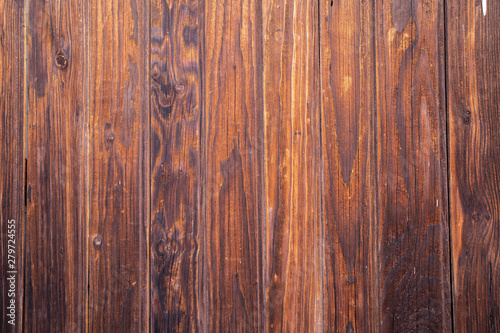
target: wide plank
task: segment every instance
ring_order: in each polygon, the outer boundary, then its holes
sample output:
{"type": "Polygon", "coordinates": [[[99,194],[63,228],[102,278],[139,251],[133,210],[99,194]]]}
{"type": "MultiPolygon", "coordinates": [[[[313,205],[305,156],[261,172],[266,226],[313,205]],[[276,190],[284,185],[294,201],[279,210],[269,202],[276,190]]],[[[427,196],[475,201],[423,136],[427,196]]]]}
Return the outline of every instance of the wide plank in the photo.
{"type": "Polygon", "coordinates": [[[89,0],[89,42],[90,108],[89,171],[90,193],[89,258],[89,301],[88,330],[100,332],[148,332],[149,312],[149,241],[150,210],[149,141],[149,2],[144,0],[121,1],[117,0],[89,0]]]}
{"type": "Polygon", "coordinates": [[[204,1],[203,18],[203,59],[202,74],[203,78],[202,145],[202,211],[200,224],[199,275],[199,324],[201,329],[210,332],[245,331],[263,331],[265,312],[263,254],[264,248],[263,151],[262,45],[262,5],[260,1],[224,0],[204,1]]]}
{"type": "Polygon", "coordinates": [[[0,0],[0,6],[3,12],[0,16],[0,140],[0,200],[1,204],[0,225],[0,297],[2,301],[0,315],[0,332],[22,332],[24,272],[23,261],[24,256],[25,210],[24,194],[25,176],[25,97],[25,62],[25,23],[23,3],[6,0],[0,0]]]}
{"type": "Polygon", "coordinates": [[[500,69],[499,53],[500,49],[500,4],[496,1],[480,1],[458,0],[446,2],[448,97],[449,112],[448,116],[449,130],[450,188],[451,218],[454,315],[454,324],[456,332],[494,332],[500,330],[500,144],[500,87],[499,83],[500,69]]]}
{"type": "Polygon", "coordinates": [[[324,314],[325,326],[333,331],[362,332],[375,331],[379,329],[378,246],[378,238],[376,211],[376,153],[374,143],[376,109],[374,17],[375,13],[374,3],[367,1],[334,1],[320,1],[321,69],[322,148],[323,164],[323,217],[325,261],[325,297],[324,314]]]}
{"type": "Polygon", "coordinates": [[[25,275],[25,299],[24,330],[30,332],[84,332],[86,328],[87,306],[87,269],[88,159],[87,146],[89,117],[87,100],[88,92],[87,50],[88,46],[86,32],[87,10],[86,1],[56,2],[29,0],[27,30],[27,111],[28,135],[26,248],[25,275]]]}
{"type": "Polygon", "coordinates": [[[200,126],[201,104],[200,41],[204,37],[199,35],[199,8],[204,2],[188,0],[151,0],[151,82],[150,86],[151,116],[151,232],[150,240],[151,260],[151,332],[165,332],[169,331],[188,332],[198,331],[197,256],[199,245],[198,241],[200,190],[200,126]]]}
{"type": "Polygon", "coordinates": [[[265,157],[265,196],[266,202],[265,217],[265,252],[266,324],[264,328],[269,332],[312,332],[325,330],[323,319],[323,285],[325,272],[323,250],[323,229],[321,218],[321,151],[319,89],[319,47],[318,2],[301,0],[297,1],[263,1],[263,81],[265,157]]]}
{"type": "Polygon", "coordinates": [[[446,134],[446,108],[444,62],[444,3],[438,0],[418,1],[377,0],[375,4],[377,92],[376,142],[377,156],[377,207],[379,260],[380,318],[382,331],[418,331],[451,332],[451,307],[448,214],[446,134]]]}

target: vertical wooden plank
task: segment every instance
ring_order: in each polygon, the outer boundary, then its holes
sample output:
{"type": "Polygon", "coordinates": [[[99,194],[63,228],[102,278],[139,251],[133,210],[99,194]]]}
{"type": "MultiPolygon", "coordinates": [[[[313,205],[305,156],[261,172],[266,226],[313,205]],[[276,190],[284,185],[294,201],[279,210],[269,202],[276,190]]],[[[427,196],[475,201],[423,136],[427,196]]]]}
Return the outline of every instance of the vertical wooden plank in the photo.
{"type": "Polygon", "coordinates": [[[149,326],[149,195],[150,186],[149,169],[149,2],[142,0],[121,1],[93,0],[89,2],[90,8],[90,48],[89,52],[91,117],[90,128],[90,188],[89,281],[89,331],[147,331],[149,326]]]}
{"type": "Polygon", "coordinates": [[[381,292],[380,315],[382,331],[451,331],[447,181],[446,124],[444,65],[444,6],[441,0],[419,1],[398,1],[376,0],[377,122],[378,210],[380,258],[380,284],[381,292]]]}
{"type": "Polygon", "coordinates": [[[26,272],[24,330],[46,332],[85,331],[87,296],[87,263],[86,259],[87,223],[87,154],[86,143],[88,138],[87,71],[87,46],[86,29],[87,9],[85,1],[53,1],[29,0],[27,38],[28,106],[27,226],[26,231],[26,272]]]}
{"type": "Polygon", "coordinates": [[[320,2],[321,70],[321,93],[324,196],[323,216],[325,251],[325,326],[333,331],[364,332],[379,330],[378,244],[376,209],[376,167],[374,139],[376,108],[374,22],[375,9],[373,1],[322,1],[320,2]]]}
{"type": "Polygon", "coordinates": [[[265,306],[263,292],[263,241],[264,234],[263,213],[263,116],[262,85],[262,9],[260,1],[225,0],[205,1],[204,16],[204,58],[203,74],[204,108],[202,116],[204,120],[202,147],[206,153],[202,162],[205,173],[203,177],[204,189],[202,206],[203,210],[200,234],[200,284],[200,327],[207,332],[246,331],[263,331],[265,306]]]}
{"type": "Polygon", "coordinates": [[[151,263],[151,330],[155,332],[177,331],[182,332],[197,331],[198,306],[197,301],[197,267],[199,215],[200,132],[201,80],[199,50],[199,29],[198,8],[201,4],[196,0],[152,0],[151,5],[151,78],[150,92],[151,106],[151,263]]]}
{"type": "Polygon", "coordinates": [[[323,291],[324,263],[322,255],[321,194],[320,189],[321,169],[321,148],[319,94],[319,65],[318,2],[306,1],[267,1],[263,2],[264,66],[263,83],[264,91],[265,149],[266,245],[265,252],[266,258],[265,267],[267,332],[303,332],[324,331],[323,320],[323,291]]]}
{"type": "Polygon", "coordinates": [[[456,330],[460,332],[494,332],[499,330],[500,324],[500,176],[500,134],[499,130],[500,124],[500,62],[498,58],[500,51],[500,4],[496,1],[475,1],[462,0],[446,2],[447,33],[448,87],[450,158],[450,191],[454,295],[454,322],[456,330]]]}
{"type": "Polygon", "coordinates": [[[3,12],[0,16],[0,136],[1,140],[0,157],[0,200],[1,204],[0,217],[0,299],[2,300],[0,317],[0,332],[22,332],[23,298],[24,227],[25,215],[24,205],[25,157],[25,145],[24,124],[25,118],[24,85],[24,54],[25,50],[24,5],[23,1],[15,1],[0,0],[0,6],[3,12]]]}

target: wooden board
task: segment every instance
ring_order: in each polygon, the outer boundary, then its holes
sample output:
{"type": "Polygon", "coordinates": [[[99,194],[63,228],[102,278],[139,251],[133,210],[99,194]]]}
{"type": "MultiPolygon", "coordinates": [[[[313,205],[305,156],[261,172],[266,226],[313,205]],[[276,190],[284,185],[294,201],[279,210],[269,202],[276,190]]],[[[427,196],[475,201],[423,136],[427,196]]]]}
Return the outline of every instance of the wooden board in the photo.
{"type": "Polygon", "coordinates": [[[89,156],[90,208],[89,245],[89,304],[88,327],[90,331],[137,332],[148,331],[149,309],[149,191],[149,70],[149,2],[141,0],[122,1],[94,0],[89,2],[89,62],[90,91],[89,95],[91,115],[90,120],[89,156]]]}
{"type": "Polygon", "coordinates": [[[25,115],[25,84],[24,80],[25,68],[24,4],[6,0],[0,0],[0,7],[4,13],[0,18],[0,164],[0,200],[1,206],[0,223],[0,296],[2,302],[0,314],[0,332],[22,332],[24,273],[23,261],[24,256],[25,210],[24,194],[25,176],[25,135],[24,131],[25,115]]]}
{"type": "Polygon", "coordinates": [[[325,263],[325,286],[324,325],[331,330],[368,332],[379,328],[379,317],[378,258],[376,202],[376,152],[374,146],[374,134],[377,129],[375,119],[376,111],[374,18],[375,14],[374,2],[342,1],[335,0],[330,2],[320,1],[321,86],[323,179],[323,216],[325,263]]]}
{"type": "Polygon", "coordinates": [[[86,1],[78,1],[57,3],[33,0],[29,4],[27,20],[27,99],[28,147],[27,184],[26,191],[27,200],[24,331],[84,331],[86,326],[87,290],[87,215],[88,211],[87,158],[88,127],[86,35],[85,31],[86,1]]]}
{"type": "Polygon", "coordinates": [[[191,332],[199,329],[198,323],[197,260],[199,246],[200,160],[201,81],[200,62],[200,29],[198,10],[202,6],[202,2],[181,0],[167,1],[151,1],[151,82],[150,86],[151,118],[151,234],[150,242],[151,260],[151,332],[165,332],[175,327],[176,331],[191,332]]]}
{"type": "Polygon", "coordinates": [[[262,10],[263,16],[263,76],[264,126],[265,218],[262,222],[265,227],[265,252],[266,324],[264,328],[271,332],[293,332],[321,331],[325,329],[323,319],[323,283],[326,271],[324,266],[321,212],[321,150],[319,94],[319,57],[318,4],[309,0],[290,2],[264,2],[262,10]]]}
{"type": "Polygon", "coordinates": [[[204,33],[203,48],[204,60],[202,70],[203,82],[202,147],[203,151],[202,162],[204,173],[202,177],[202,190],[199,265],[199,324],[205,331],[263,331],[265,310],[264,289],[264,202],[263,191],[264,183],[262,71],[262,9],[260,1],[218,0],[204,2],[204,33]]]}
{"type": "Polygon", "coordinates": [[[400,331],[422,329],[445,331],[451,330],[451,316],[448,241],[446,158],[446,116],[444,86],[444,49],[439,46],[443,40],[443,6],[439,1],[417,2],[380,1],[371,2],[347,2],[333,1],[321,9],[321,68],[324,175],[324,218],[327,279],[325,283],[325,321],[331,329],[353,331],[400,331]]]}
{"type": "Polygon", "coordinates": [[[450,187],[452,246],[452,254],[454,314],[455,330],[462,332],[491,332],[498,331],[500,324],[500,237],[499,229],[500,223],[500,183],[499,166],[500,88],[499,84],[500,70],[499,54],[500,44],[500,5],[494,1],[475,1],[461,0],[447,3],[446,12],[447,22],[448,98],[449,111],[448,115],[450,148],[450,187]]]}
{"type": "Polygon", "coordinates": [[[449,259],[446,134],[446,115],[444,63],[444,10],[442,1],[394,1],[376,0],[375,5],[377,96],[376,152],[377,160],[377,226],[379,281],[381,331],[442,331],[447,332],[451,330],[451,304],[449,259]]]}
{"type": "Polygon", "coordinates": [[[499,92],[500,5],[491,1],[394,0],[348,1],[168,0],[0,1],[0,132],[1,270],[0,293],[2,297],[0,331],[84,332],[97,331],[211,332],[240,331],[322,332],[495,331],[500,324],[499,214],[500,180],[497,174],[500,136],[499,92]],[[8,220],[16,219],[17,327],[7,325],[8,220]]]}

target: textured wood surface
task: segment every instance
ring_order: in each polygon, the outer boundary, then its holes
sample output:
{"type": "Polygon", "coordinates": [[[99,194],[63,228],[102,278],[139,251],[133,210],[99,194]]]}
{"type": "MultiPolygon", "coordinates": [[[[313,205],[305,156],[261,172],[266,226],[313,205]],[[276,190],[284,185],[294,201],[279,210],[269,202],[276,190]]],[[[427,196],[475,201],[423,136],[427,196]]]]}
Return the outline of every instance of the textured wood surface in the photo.
{"type": "Polygon", "coordinates": [[[174,329],[183,332],[198,330],[197,316],[199,296],[196,292],[198,287],[197,264],[199,223],[200,163],[201,80],[199,49],[199,21],[198,12],[200,4],[196,1],[162,1],[151,1],[151,62],[150,66],[151,142],[151,226],[150,234],[151,264],[151,331],[162,332],[174,329]]]}
{"type": "Polygon", "coordinates": [[[247,0],[176,0],[0,1],[0,72],[1,202],[0,293],[2,297],[0,331],[55,332],[450,332],[496,332],[500,320],[499,217],[499,85],[500,5],[488,0],[348,0],[247,0]],[[17,327],[7,324],[7,220],[17,221],[17,327]]]}
{"type": "Polygon", "coordinates": [[[321,81],[323,181],[323,215],[325,263],[325,287],[324,318],[325,326],[335,331],[356,331],[365,332],[378,329],[380,291],[377,286],[378,240],[376,208],[377,192],[376,182],[377,177],[375,164],[377,156],[374,147],[374,133],[376,129],[375,47],[374,24],[375,9],[373,2],[343,1],[321,2],[320,12],[321,58],[321,81]]]}
{"type": "Polygon", "coordinates": [[[445,86],[444,67],[444,23],[443,4],[439,1],[409,1],[403,2],[378,0],[376,4],[377,68],[377,131],[378,219],[380,314],[382,331],[451,331],[451,307],[448,223],[445,86]]]}
{"type": "Polygon", "coordinates": [[[87,185],[88,169],[87,165],[88,119],[86,91],[87,71],[85,21],[85,1],[57,3],[33,0],[29,2],[27,17],[27,117],[28,158],[26,195],[27,201],[24,318],[24,331],[45,332],[83,331],[86,327],[87,281],[87,218],[88,208],[87,185]]]}
{"type": "Polygon", "coordinates": [[[265,220],[261,222],[265,227],[265,248],[266,324],[264,329],[270,332],[294,332],[321,331],[325,329],[323,321],[323,284],[325,270],[323,255],[323,230],[321,218],[321,152],[319,92],[319,45],[318,4],[309,0],[290,2],[268,1],[263,3],[263,65],[264,71],[263,78],[265,149],[265,220]]]}
{"type": "Polygon", "coordinates": [[[451,212],[453,289],[455,330],[462,332],[497,332],[500,326],[500,200],[500,158],[500,115],[499,108],[500,88],[499,84],[500,72],[499,52],[500,48],[500,5],[494,1],[485,1],[481,2],[461,0],[447,3],[448,95],[448,106],[449,136],[451,212]]]}
{"type": "Polygon", "coordinates": [[[203,46],[205,57],[202,68],[204,101],[202,133],[203,165],[202,213],[201,217],[199,262],[200,326],[206,331],[261,331],[264,326],[264,277],[263,244],[264,237],[263,156],[262,69],[262,10],[260,1],[205,1],[203,46]]]}
{"type": "Polygon", "coordinates": [[[148,331],[149,307],[149,190],[149,98],[148,94],[149,70],[149,3],[143,0],[120,1],[94,0],[89,2],[89,42],[90,110],[89,169],[90,199],[89,252],[89,301],[88,330],[102,332],[108,331],[135,332],[148,331]]]}
{"type": "Polygon", "coordinates": [[[18,3],[7,0],[0,0],[0,6],[3,12],[0,16],[0,179],[0,277],[0,297],[2,301],[0,315],[0,332],[22,332],[24,272],[23,266],[25,230],[24,224],[25,216],[24,190],[25,178],[25,135],[24,131],[25,113],[24,91],[25,87],[24,76],[25,71],[24,52],[25,48],[24,9],[22,2],[18,3]],[[15,300],[15,318],[8,317],[11,298],[15,300]],[[15,281],[15,293],[11,288],[12,275],[15,281]],[[15,326],[8,324],[10,320],[14,320],[15,326]],[[7,273],[14,271],[18,273],[7,273]]]}

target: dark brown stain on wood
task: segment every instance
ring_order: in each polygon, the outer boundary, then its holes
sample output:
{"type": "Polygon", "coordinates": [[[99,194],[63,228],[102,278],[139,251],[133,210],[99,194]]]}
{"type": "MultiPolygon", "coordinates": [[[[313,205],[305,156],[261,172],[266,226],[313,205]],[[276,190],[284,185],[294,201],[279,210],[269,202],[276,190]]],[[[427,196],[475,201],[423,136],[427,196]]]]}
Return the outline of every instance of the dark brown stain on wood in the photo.
{"type": "Polygon", "coordinates": [[[500,321],[499,214],[499,118],[499,4],[493,1],[387,0],[355,1],[157,0],[0,1],[0,74],[1,200],[0,293],[2,297],[0,331],[57,332],[326,332],[497,331],[500,321]],[[17,255],[16,327],[7,323],[8,263],[7,220],[17,222],[17,255]]]}
{"type": "Polygon", "coordinates": [[[448,101],[450,175],[452,260],[454,321],[456,330],[474,332],[497,332],[500,321],[500,270],[498,258],[500,251],[500,238],[499,229],[500,221],[498,196],[500,192],[499,163],[499,97],[500,92],[498,82],[500,71],[500,64],[498,60],[498,51],[500,44],[499,4],[493,1],[488,1],[484,9],[480,2],[466,1],[447,2],[447,19],[448,101]]]}

